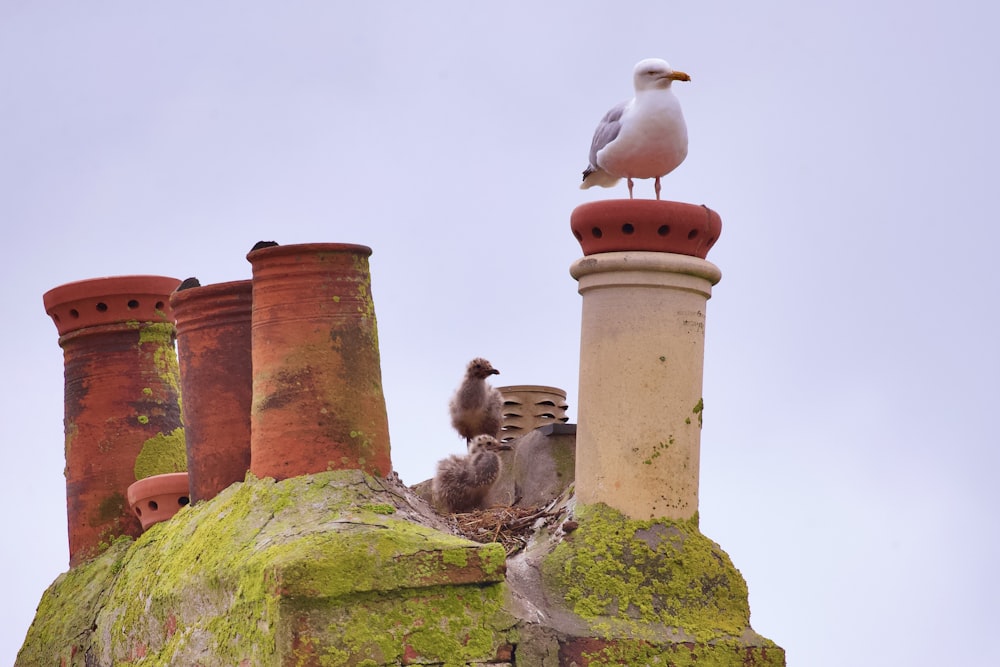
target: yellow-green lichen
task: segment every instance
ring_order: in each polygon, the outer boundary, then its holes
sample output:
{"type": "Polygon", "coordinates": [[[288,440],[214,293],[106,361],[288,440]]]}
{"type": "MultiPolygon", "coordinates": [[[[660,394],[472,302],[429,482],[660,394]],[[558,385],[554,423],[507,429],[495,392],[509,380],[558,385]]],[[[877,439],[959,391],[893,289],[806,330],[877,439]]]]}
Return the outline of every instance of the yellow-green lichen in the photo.
{"type": "Polygon", "coordinates": [[[578,529],[556,547],[543,563],[543,575],[549,589],[564,591],[566,602],[577,615],[590,622],[593,628],[628,630],[629,626],[666,627],[698,641],[740,636],[749,626],[748,590],[742,576],[719,546],[700,533],[696,517],[688,521],[654,520],[632,520],[604,504],[577,507],[578,529]]]}
{"type": "Polygon", "coordinates": [[[145,323],[139,329],[139,349],[145,354],[150,355],[152,364],[161,383],[168,387],[175,396],[180,397],[179,376],[179,369],[174,345],[175,331],[174,325],[167,323],[145,323]]]}
{"type": "Polygon", "coordinates": [[[72,446],[73,439],[78,434],[78,428],[75,422],[67,421],[65,422],[64,435],[64,457],[67,462],[70,458],[70,453],[72,446]]]}
{"type": "Polygon", "coordinates": [[[356,429],[349,432],[351,439],[354,440],[354,445],[358,454],[358,459],[359,465],[363,468],[367,458],[374,455],[374,446],[371,440],[362,429],[356,429]]]}
{"type": "Polygon", "coordinates": [[[117,540],[102,554],[60,575],[41,597],[35,618],[27,633],[24,643],[14,665],[28,667],[43,665],[59,664],[69,667],[84,667],[85,650],[90,646],[94,620],[93,615],[100,598],[111,585],[120,570],[131,539],[126,537],[117,540]]]}
{"type": "Polygon", "coordinates": [[[361,506],[362,509],[378,514],[387,515],[395,513],[395,506],[383,503],[381,504],[366,504],[361,506]]]}
{"type": "Polygon", "coordinates": [[[307,628],[299,628],[296,645],[292,648],[293,656],[303,661],[312,652],[318,654],[310,664],[332,667],[348,665],[436,664],[456,667],[492,661],[499,646],[511,641],[514,619],[503,611],[504,589],[502,583],[486,586],[438,586],[397,591],[391,596],[372,594],[356,595],[344,600],[344,604],[318,609],[307,604],[293,605],[294,610],[310,620],[307,628]]]}
{"type": "Polygon", "coordinates": [[[137,481],[153,475],[187,471],[186,451],[184,431],[183,427],[178,427],[168,434],[159,433],[144,442],[134,464],[134,473],[137,481]]]}
{"type": "Polygon", "coordinates": [[[466,567],[468,564],[468,555],[464,549],[454,549],[452,550],[447,550],[442,553],[442,560],[445,564],[452,565],[459,567],[466,567]]]}
{"type": "Polygon", "coordinates": [[[648,457],[641,462],[645,465],[652,465],[653,461],[661,456],[663,452],[667,450],[672,445],[675,443],[675,439],[671,434],[666,442],[662,441],[653,447],[652,451],[649,457],[648,457]]]}
{"type": "Polygon", "coordinates": [[[102,499],[98,506],[96,519],[93,524],[100,525],[119,517],[126,513],[128,505],[124,494],[120,492],[113,492],[102,499]]]}
{"type": "Polygon", "coordinates": [[[726,640],[709,644],[681,643],[660,646],[643,641],[627,640],[618,640],[609,643],[601,649],[581,654],[587,667],[616,667],[622,665],[661,665],[668,667],[785,667],[784,652],[768,640],[763,640],[760,646],[745,646],[740,641],[726,640]]]}
{"type": "Polygon", "coordinates": [[[457,576],[466,580],[470,572],[476,581],[491,582],[502,580],[504,571],[495,567],[495,550],[503,554],[503,548],[498,544],[481,545],[413,523],[373,514],[367,517],[346,517],[329,523],[327,530],[301,536],[297,541],[295,550],[274,557],[270,562],[283,593],[295,597],[304,596],[311,599],[336,598],[369,591],[386,591],[439,584],[453,580],[457,576]],[[455,572],[464,568],[471,568],[459,575],[455,572]]]}
{"type": "MultiPolygon", "coordinates": [[[[264,666],[294,664],[397,664],[403,655],[432,656],[433,662],[450,665],[491,659],[500,645],[509,642],[514,619],[503,610],[505,552],[500,544],[481,545],[397,517],[396,494],[384,492],[383,483],[354,470],[304,476],[278,482],[248,478],[207,501],[181,509],[172,519],[152,526],[114,563],[100,581],[101,599],[87,599],[70,626],[84,629],[79,640],[67,629],[59,635],[78,642],[76,656],[87,654],[98,664],[250,664],[264,666]]],[[[67,641],[41,642],[42,629],[58,619],[42,619],[29,639],[24,665],[56,663],[67,641]]],[[[66,588],[58,581],[48,599],[65,601],[66,588]]]]}
{"type": "Polygon", "coordinates": [[[271,514],[259,484],[234,485],[211,501],[183,509],[169,521],[154,525],[136,542],[97,622],[98,632],[112,640],[99,648],[105,664],[125,664],[140,646],[146,657],[142,664],[197,664],[206,651],[212,664],[274,664],[274,624],[277,618],[277,595],[267,574],[267,553],[258,548],[255,539],[261,531],[261,517],[271,514]],[[175,630],[168,638],[163,628],[170,622],[175,630]]]}
{"type": "Polygon", "coordinates": [[[693,413],[697,415],[699,428],[703,427],[703,419],[704,403],[703,398],[700,398],[692,410],[692,414],[693,413]]]}

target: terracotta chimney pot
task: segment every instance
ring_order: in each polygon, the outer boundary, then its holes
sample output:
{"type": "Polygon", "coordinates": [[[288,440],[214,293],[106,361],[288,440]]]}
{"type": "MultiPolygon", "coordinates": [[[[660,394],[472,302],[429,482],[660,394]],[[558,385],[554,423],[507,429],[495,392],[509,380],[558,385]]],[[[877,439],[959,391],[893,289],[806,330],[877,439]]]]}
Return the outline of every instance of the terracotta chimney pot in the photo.
{"type": "Polygon", "coordinates": [[[129,505],[139,520],[143,531],[147,530],[151,525],[170,519],[184,506],[190,503],[189,490],[189,475],[185,472],[154,475],[135,482],[127,488],[127,498],[129,505]]]}
{"type": "Polygon", "coordinates": [[[690,255],[704,259],[721,234],[721,217],[714,211],[704,206],[670,201],[631,199],[627,200],[603,200],[580,205],[571,213],[571,229],[586,255],[618,251],[640,251],[664,252],[690,255]]]}
{"type": "Polygon", "coordinates": [[[243,481],[250,467],[250,416],[252,389],[251,356],[251,326],[252,284],[249,279],[187,288],[173,293],[169,299],[176,318],[177,345],[183,401],[182,412],[185,426],[191,503],[210,499],[234,482],[243,481]]]}
{"type": "Polygon", "coordinates": [[[332,242],[266,247],[251,251],[247,257],[253,268],[251,454],[251,471],[258,477],[284,478],[336,469],[359,469],[380,477],[391,472],[389,434],[381,376],[376,318],[371,292],[369,263],[370,247],[332,242]]]}
{"type": "MultiPolygon", "coordinates": [[[[141,526],[127,505],[126,490],[136,479],[136,463],[148,442],[158,458],[168,453],[182,433],[178,371],[174,345],[175,330],[168,296],[181,281],[170,277],[140,275],[100,278],[69,283],[46,292],[42,299],[57,328],[64,353],[65,452],[70,565],[75,565],[98,553],[119,535],[139,536],[141,526]]],[[[183,469],[183,448],[178,462],[172,458],[165,464],[183,469]]]]}

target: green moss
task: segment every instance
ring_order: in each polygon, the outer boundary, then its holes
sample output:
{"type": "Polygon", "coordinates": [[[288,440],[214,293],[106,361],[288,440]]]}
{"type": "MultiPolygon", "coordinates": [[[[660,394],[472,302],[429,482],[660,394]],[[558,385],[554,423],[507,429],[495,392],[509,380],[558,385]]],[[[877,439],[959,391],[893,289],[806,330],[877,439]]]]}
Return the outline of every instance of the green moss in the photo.
{"type": "Polygon", "coordinates": [[[458,567],[466,567],[468,564],[468,558],[467,553],[463,550],[454,549],[456,550],[450,550],[443,552],[442,559],[445,564],[454,565],[458,567]]]}
{"type": "Polygon", "coordinates": [[[74,422],[66,421],[64,431],[64,456],[65,460],[69,460],[73,440],[78,432],[78,428],[74,422]]]}
{"type": "Polygon", "coordinates": [[[362,509],[376,514],[389,515],[395,513],[395,506],[383,503],[381,504],[370,504],[362,505],[362,509]]]}
{"type": "Polygon", "coordinates": [[[90,644],[94,620],[93,613],[105,591],[111,587],[115,577],[121,570],[126,552],[132,540],[125,537],[117,540],[101,555],[60,575],[42,596],[35,618],[27,633],[24,644],[17,657],[15,665],[26,666],[59,664],[69,667],[83,667],[85,650],[90,644]]]}
{"type": "Polygon", "coordinates": [[[178,427],[169,434],[158,433],[144,442],[135,462],[134,469],[136,481],[153,475],[187,471],[187,464],[184,431],[183,427],[178,427]]]}
{"type": "Polygon", "coordinates": [[[692,410],[692,414],[693,413],[697,415],[699,428],[703,427],[703,417],[704,403],[703,398],[700,398],[692,410]]]}
{"type": "Polygon", "coordinates": [[[490,543],[483,546],[479,553],[482,560],[481,566],[486,575],[498,577],[503,576],[506,570],[506,550],[498,543],[490,543]]]}
{"type": "MultiPolygon", "coordinates": [[[[413,510],[380,481],[353,469],[276,481],[248,478],[208,501],[184,508],[171,520],[153,526],[132,544],[126,537],[111,544],[107,553],[59,578],[44,598],[17,665],[53,664],[82,665],[86,653],[94,664],[139,665],[189,664],[336,665],[430,664],[462,666],[493,660],[500,646],[519,641],[517,621],[506,611],[505,552],[500,544],[480,545],[403,519],[413,510]]],[[[656,664],[696,667],[751,664],[775,667],[782,652],[764,639],[751,645],[742,641],[748,629],[745,584],[724,553],[697,531],[697,518],[684,522],[630,520],[604,505],[576,507],[577,528],[541,563],[545,585],[566,593],[570,609],[587,621],[595,634],[620,638],[587,648],[585,665],[656,664]]]]}
{"type": "Polygon", "coordinates": [[[196,660],[184,659],[185,637],[199,636],[208,645],[216,664],[238,664],[245,659],[251,664],[274,664],[266,659],[274,654],[273,625],[277,618],[277,595],[266,572],[266,556],[254,546],[261,524],[252,517],[268,510],[256,505],[264,500],[257,486],[236,484],[209,502],[184,508],[172,520],[152,526],[136,542],[98,620],[98,632],[112,640],[99,648],[105,664],[120,664],[139,647],[148,652],[147,664],[196,664],[196,660]],[[172,636],[165,638],[164,627],[171,617],[176,628],[172,636]]]}
{"type": "Polygon", "coordinates": [[[650,456],[641,462],[645,465],[652,465],[653,461],[661,456],[663,452],[675,443],[675,439],[671,434],[666,442],[661,441],[656,445],[653,448],[650,456]]]}
{"type": "Polygon", "coordinates": [[[365,459],[373,454],[374,448],[371,440],[361,429],[350,430],[349,434],[352,439],[357,441],[356,445],[359,458],[359,463],[363,463],[365,459]]]}
{"type": "Polygon", "coordinates": [[[302,662],[310,652],[322,647],[315,664],[332,667],[344,665],[431,664],[458,666],[488,661],[494,657],[499,646],[510,641],[515,620],[503,611],[504,587],[501,583],[484,587],[470,586],[441,586],[397,591],[392,596],[372,593],[350,596],[340,605],[318,609],[305,603],[294,605],[293,615],[308,619],[308,626],[299,628],[292,656],[302,662]]]}
{"type": "Polygon", "coordinates": [[[565,598],[571,610],[602,632],[624,632],[626,636],[642,635],[642,628],[663,627],[675,630],[680,636],[699,641],[740,636],[749,626],[748,592],[743,578],[720,547],[699,532],[696,518],[688,521],[654,520],[631,520],[604,504],[577,507],[579,527],[545,559],[542,569],[547,588],[565,591],[565,598]]]}
{"type": "Polygon", "coordinates": [[[343,523],[331,525],[329,530],[300,536],[293,551],[273,555],[271,561],[274,573],[284,594],[314,599],[342,597],[360,592],[385,591],[447,583],[455,580],[498,581],[503,580],[503,570],[495,569],[494,550],[504,553],[500,544],[481,545],[416,524],[372,514],[367,517],[343,518],[343,523]]]}
{"type": "Polygon", "coordinates": [[[514,619],[504,611],[504,549],[498,544],[480,545],[397,517],[396,495],[382,491],[381,483],[357,471],[336,471],[275,482],[248,477],[247,482],[233,485],[213,499],[181,509],[171,520],[151,526],[125,553],[125,540],[110,545],[118,560],[96,559],[107,566],[95,585],[100,597],[81,598],[71,583],[94,579],[93,566],[75,570],[55,584],[27,647],[25,665],[58,663],[59,651],[90,653],[95,664],[251,664],[264,666],[294,664],[386,664],[376,659],[384,654],[392,665],[403,654],[434,656],[434,662],[454,665],[489,659],[508,638],[514,619]],[[60,627],[58,640],[42,630],[53,625],[60,627]],[[48,603],[62,599],[59,609],[48,603]]]}
{"type": "Polygon", "coordinates": [[[174,345],[175,329],[174,324],[153,322],[155,323],[144,323],[139,329],[139,348],[143,354],[150,354],[153,368],[155,368],[158,378],[165,386],[169,388],[174,396],[180,397],[179,376],[179,369],[174,345]]]}
{"type": "Polygon", "coordinates": [[[121,516],[127,509],[128,505],[125,496],[119,492],[114,492],[105,497],[98,506],[97,516],[94,523],[99,525],[121,516]]]}
{"type": "Polygon", "coordinates": [[[769,642],[762,646],[747,647],[736,641],[725,641],[709,644],[679,643],[664,647],[642,641],[620,640],[610,643],[599,650],[582,653],[588,667],[614,667],[622,665],[662,665],[672,667],[745,667],[749,665],[756,667],[785,667],[784,652],[769,642]]]}

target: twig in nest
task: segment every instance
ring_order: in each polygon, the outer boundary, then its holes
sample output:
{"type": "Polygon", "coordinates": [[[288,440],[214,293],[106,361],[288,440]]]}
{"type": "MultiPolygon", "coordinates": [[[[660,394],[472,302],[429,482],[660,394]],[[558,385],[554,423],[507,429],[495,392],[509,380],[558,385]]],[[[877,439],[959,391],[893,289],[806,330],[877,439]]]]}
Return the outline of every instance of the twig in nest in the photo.
{"type": "Polygon", "coordinates": [[[497,507],[484,510],[455,514],[454,516],[459,532],[467,538],[482,543],[497,542],[503,545],[508,557],[524,548],[533,531],[533,526],[540,519],[560,516],[564,510],[550,511],[550,507],[497,507]]]}

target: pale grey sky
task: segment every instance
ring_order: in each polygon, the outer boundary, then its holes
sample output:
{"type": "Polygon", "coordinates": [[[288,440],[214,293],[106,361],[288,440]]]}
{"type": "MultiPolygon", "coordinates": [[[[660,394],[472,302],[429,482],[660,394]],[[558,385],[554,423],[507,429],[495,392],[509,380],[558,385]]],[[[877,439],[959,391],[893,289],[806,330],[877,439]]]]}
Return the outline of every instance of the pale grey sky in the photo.
{"type": "MultiPolygon", "coordinates": [[[[643,57],[663,57],[693,78],[675,86],[689,125],[690,157],[664,181],[664,198],[709,205],[723,216],[723,235],[709,257],[724,273],[708,306],[701,484],[701,529],[725,548],[749,581],[753,626],[788,650],[789,666],[864,665],[986,665],[1000,662],[994,635],[1000,546],[996,532],[998,440],[993,422],[998,398],[996,234],[998,9],[984,2],[751,3],[507,3],[491,9],[468,3],[285,3],[264,8],[237,1],[193,4],[0,0],[0,208],[7,258],[0,266],[4,311],[0,343],[7,483],[2,492],[0,561],[11,578],[0,613],[0,664],[11,664],[44,589],[67,565],[62,442],[62,354],[40,295],[58,284],[97,276],[148,273],[218,282],[250,277],[245,254],[257,240],[369,244],[395,467],[408,484],[430,476],[435,461],[462,448],[448,424],[447,401],[470,357],[487,356],[501,372],[497,384],[544,384],[565,387],[575,422],[580,300],[567,268],[581,253],[569,230],[569,214],[581,202],[627,196],[625,189],[578,191],[593,128],[609,106],[631,95],[631,66],[643,57]]],[[[652,197],[649,181],[637,183],[637,196],[652,197]]]]}

